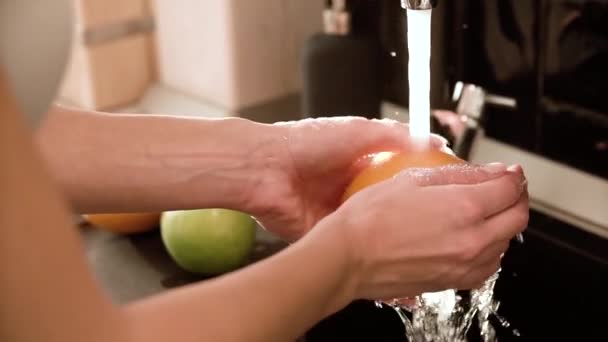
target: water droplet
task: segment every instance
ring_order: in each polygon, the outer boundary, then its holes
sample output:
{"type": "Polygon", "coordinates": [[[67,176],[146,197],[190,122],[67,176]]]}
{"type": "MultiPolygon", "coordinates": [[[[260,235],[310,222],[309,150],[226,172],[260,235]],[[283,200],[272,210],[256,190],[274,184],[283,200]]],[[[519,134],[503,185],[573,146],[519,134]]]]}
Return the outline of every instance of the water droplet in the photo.
{"type": "Polygon", "coordinates": [[[504,328],[508,328],[512,325],[507,321],[507,319],[502,316],[495,313],[494,315],[496,318],[504,328]]]}
{"type": "Polygon", "coordinates": [[[517,337],[521,337],[521,334],[518,329],[513,329],[512,334],[513,332],[513,335],[517,337]]]}

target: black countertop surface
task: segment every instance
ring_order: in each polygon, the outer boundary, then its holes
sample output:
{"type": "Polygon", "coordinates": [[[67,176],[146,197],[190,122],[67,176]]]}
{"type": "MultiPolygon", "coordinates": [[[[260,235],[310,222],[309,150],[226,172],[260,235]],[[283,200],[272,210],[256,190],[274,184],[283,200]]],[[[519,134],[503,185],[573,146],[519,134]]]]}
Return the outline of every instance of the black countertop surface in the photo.
{"type": "MultiPolygon", "coordinates": [[[[85,245],[88,260],[94,271],[98,280],[107,291],[112,299],[118,303],[126,303],[160,293],[169,289],[200,281],[205,281],[204,277],[194,275],[180,269],[167,253],[164,247],[158,230],[142,234],[127,236],[121,236],[91,228],[83,228],[82,235],[85,245]]],[[[256,245],[249,262],[253,263],[277,252],[288,245],[260,228],[257,234],[256,245]]]]}

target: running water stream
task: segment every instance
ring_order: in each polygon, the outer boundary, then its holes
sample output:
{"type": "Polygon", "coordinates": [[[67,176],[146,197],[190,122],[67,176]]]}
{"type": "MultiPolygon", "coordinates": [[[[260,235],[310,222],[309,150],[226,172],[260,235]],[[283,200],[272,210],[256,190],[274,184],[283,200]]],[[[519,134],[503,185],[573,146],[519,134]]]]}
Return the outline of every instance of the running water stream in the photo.
{"type": "MultiPolygon", "coordinates": [[[[408,342],[467,342],[467,334],[476,317],[479,325],[481,337],[484,342],[496,342],[496,333],[489,320],[490,316],[496,313],[498,305],[493,298],[495,284],[498,274],[491,278],[479,289],[462,292],[451,290],[434,293],[425,293],[415,299],[414,304],[404,305],[397,301],[389,304],[395,308],[406,327],[408,342]]],[[[407,9],[408,21],[409,77],[409,104],[410,126],[411,135],[424,146],[428,143],[430,132],[430,78],[431,38],[431,24],[432,10],[411,10],[407,9]]]]}

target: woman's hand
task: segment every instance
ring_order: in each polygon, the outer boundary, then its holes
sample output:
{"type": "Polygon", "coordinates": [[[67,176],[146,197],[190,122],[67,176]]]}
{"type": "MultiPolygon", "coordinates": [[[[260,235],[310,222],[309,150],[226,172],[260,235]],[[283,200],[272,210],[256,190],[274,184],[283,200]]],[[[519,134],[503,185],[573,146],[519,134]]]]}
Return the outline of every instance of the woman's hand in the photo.
{"type": "Polygon", "coordinates": [[[433,292],[451,288],[460,289],[476,288],[499,269],[502,256],[509,246],[509,241],[528,225],[528,199],[525,180],[521,168],[513,167],[508,170],[501,164],[483,167],[453,166],[436,169],[422,169],[405,171],[394,179],[370,187],[356,194],[334,213],[321,222],[319,229],[325,229],[328,237],[332,236],[334,230],[340,231],[343,243],[346,247],[350,278],[348,288],[353,297],[373,300],[410,297],[425,292],[433,292]]]}
{"type": "MultiPolygon", "coordinates": [[[[273,153],[276,161],[275,167],[265,176],[266,180],[252,199],[252,212],[267,229],[288,240],[293,241],[301,237],[320,220],[337,209],[344,191],[358,170],[355,161],[367,154],[389,150],[406,150],[411,147],[408,126],[390,120],[370,120],[349,117],[343,118],[312,119],[278,124],[274,126],[280,133],[280,141],[273,153]]],[[[440,149],[445,148],[445,139],[433,135],[431,140],[434,147],[440,149]]]]}

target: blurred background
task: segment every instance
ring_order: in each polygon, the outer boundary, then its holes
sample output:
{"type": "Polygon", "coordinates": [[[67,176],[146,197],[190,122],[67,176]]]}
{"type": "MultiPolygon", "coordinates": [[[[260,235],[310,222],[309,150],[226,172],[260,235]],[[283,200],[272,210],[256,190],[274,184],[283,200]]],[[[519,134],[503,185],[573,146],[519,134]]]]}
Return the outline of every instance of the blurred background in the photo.
{"type": "MultiPolygon", "coordinates": [[[[71,62],[60,96],[61,102],[89,109],[199,115],[213,117],[238,115],[269,122],[311,116],[356,115],[407,120],[407,51],[405,15],[397,0],[308,0],[211,0],[205,1],[183,0],[75,0],[78,17],[71,62]]],[[[433,14],[432,107],[456,111],[457,103],[454,93],[459,82],[480,86],[503,104],[484,108],[483,130],[496,139],[602,177],[608,177],[607,103],[604,99],[608,69],[604,61],[608,53],[606,1],[573,0],[516,2],[507,0],[468,0],[455,3],[442,1],[433,14]]],[[[434,130],[448,135],[437,122],[434,130]]]]}
{"type": "Polygon", "coordinates": [[[325,0],[260,0],[252,1],[218,0],[199,1],[189,0],[74,0],[77,8],[78,20],[71,63],[60,96],[60,102],[90,109],[102,110],[189,114],[216,117],[227,116],[275,101],[292,103],[286,107],[291,112],[300,111],[295,96],[301,91],[300,53],[308,37],[322,30],[322,12],[325,0]]]}

